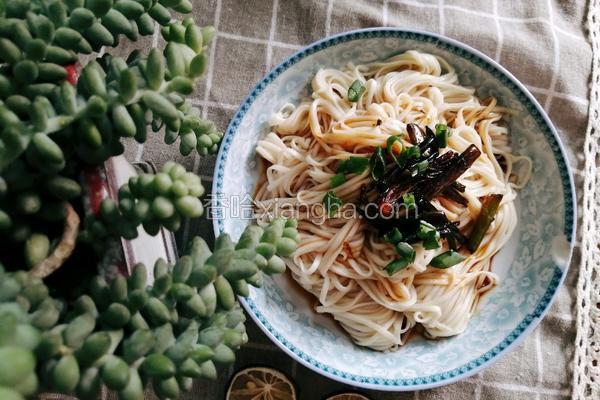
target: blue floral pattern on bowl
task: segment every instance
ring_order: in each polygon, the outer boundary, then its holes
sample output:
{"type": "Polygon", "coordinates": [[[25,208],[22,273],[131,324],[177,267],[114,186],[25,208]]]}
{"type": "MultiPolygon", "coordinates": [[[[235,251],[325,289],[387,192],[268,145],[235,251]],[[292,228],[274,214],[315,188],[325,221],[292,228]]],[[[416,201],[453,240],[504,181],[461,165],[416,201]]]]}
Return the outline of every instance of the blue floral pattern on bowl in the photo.
{"type": "Polygon", "coordinates": [[[377,28],[350,32],[322,40],[294,54],[263,78],[241,105],[226,133],[218,156],[213,189],[213,208],[222,211],[222,218],[214,221],[215,233],[227,232],[237,238],[249,221],[233,216],[228,199],[252,193],[258,176],[255,148],[257,142],[269,129],[268,122],[272,114],[287,102],[297,103],[309,94],[308,86],[315,72],[322,67],[341,67],[349,62],[362,63],[378,60],[412,48],[444,57],[456,69],[463,85],[475,87],[480,97],[496,96],[501,104],[516,111],[508,120],[514,152],[531,157],[534,162],[533,175],[528,185],[520,191],[517,205],[519,225],[510,242],[494,259],[494,269],[501,277],[501,284],[486,296],[464,333],[452,338],[434,341],[416,338],[396,352],[381,353],[355,346],[346,334],[323,316],[317,316],[308,304],[291,295],[290,284],[285,277],[266,278],[264,288],[251,290],[250,298],[241,301],[249,314],[275,343],[301,363],[324,375],[356,386],[384,390],[414,390],[443,385],[471,375],[498,358],[505,350],[524,338],[537,324],[548,309],[565,275],[572,250],[572,239],[575,228],[575,208],[573,183],[562,145],[549,119],[530,93],[512,75],[486,56],[454,40],[424,32],[395,29],[377,28]]]}

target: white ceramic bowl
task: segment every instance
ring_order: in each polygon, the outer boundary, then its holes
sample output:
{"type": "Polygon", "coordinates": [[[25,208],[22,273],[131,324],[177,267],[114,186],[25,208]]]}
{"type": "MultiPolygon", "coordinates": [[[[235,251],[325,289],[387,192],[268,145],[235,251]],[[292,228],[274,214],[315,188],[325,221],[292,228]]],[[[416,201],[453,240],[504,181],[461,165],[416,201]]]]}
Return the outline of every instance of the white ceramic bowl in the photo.
{"type": "Polygon", "coordinates": [[[296,53],[274,69],[258,83],[237,111],[226,133],[218,156],[213,185],[213,211],[222,212],[221,218],[214,221],[215,233],[227,232],[236,238],[250,221],[235,214],[233,197],[247,203],[255,185],[258,172],[254,145],[267,132],[269,117],[287,102],[298,102],[309,95],[309,84],[315,72],[321,67],[342,67],[350,61],[363,63],[381,59],[401,51],[414,49],[442,56],[457,69],[462,84],[476,88],[479,97],[496,96],[500,103],[516,111],[509,121],[513,152],[531,157],[535,166],[531,180],[519,194],[517,204],[519,224],[510,242],[494,259],[494,271],[500,275],[500,285],[486,296],[465,332],[455,337],[433,341],[417,338],[396,352],[380,353],[354,345],[346,334],[328,317],[316,314],[308,297],[286,276],[267,278],[262,289],[252,289],[249,297],[241,302],[254,320],[277,345],[297,361],[327,377],[363,388],[400,391],[421,389],[444,385],[473,374],[492,363],[531,332],[549,308],[566,273],[572,250],[576,214],[573,183],[562,145],[551,122],[535,99],[514,76],[485,55],[459,42],[427,32],[383,28],[353,31],[321,40],[296,53]]]}

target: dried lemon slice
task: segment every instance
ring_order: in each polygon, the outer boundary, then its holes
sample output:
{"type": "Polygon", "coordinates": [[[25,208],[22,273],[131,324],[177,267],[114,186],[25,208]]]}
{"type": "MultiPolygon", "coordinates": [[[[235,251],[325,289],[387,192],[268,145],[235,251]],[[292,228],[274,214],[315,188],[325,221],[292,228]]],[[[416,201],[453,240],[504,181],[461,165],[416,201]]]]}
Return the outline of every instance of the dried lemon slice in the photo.
{"type": "Polygon", "coordinates": [[[362,395],[354,393],[343,393],[345,394],[340,394],[332,396],[325,400],[370,400],[370,399],[362,395]]]}
{"type": "Polygon", "coordinates": [[[273,369],[267,368],[256,367],[245,369],[237,373],[233,378],[226,394],[226,400],[296,400],[296,395],[294,387],[288,378],[282,373],[273,369]]]}

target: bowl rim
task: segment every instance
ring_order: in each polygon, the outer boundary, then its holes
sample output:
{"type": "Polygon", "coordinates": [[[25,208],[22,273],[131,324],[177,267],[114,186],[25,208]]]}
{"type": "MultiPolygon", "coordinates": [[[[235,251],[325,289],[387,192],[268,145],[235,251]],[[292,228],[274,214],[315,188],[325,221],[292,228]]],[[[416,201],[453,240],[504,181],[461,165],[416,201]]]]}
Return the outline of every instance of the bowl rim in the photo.
{"type": "MultiPolygon", "coordinates": [[[[567,274],[573,252],[577,221],[577,204],[572,171],[567,158],[565,148],[552,122],[540,104],[524,85],[511,73],[497,62],[480,51],[459,41],[439,34],[417,29],[385,27],[352,30],[321,39],[299,50],[269,71],[255,86],[242,102],[233,117],[224,135],[222,144],[218,153],[214,172],[211,202],[213,206],[220,207],[220,192],[223,185],[224,169],[231,142],[242,119],[258,95],[276,78],[299,61],[317,52],[341,43],[361,39],[379,39],[394,38],[409,39],[432,43],[475,64],[490,73],[514,94],[533,117],[550,146],[560,174],[564,199],[564,233],[569,243],[569,251],[564,270],[555,265],[555,270],[544,295],[539,300],[532,313],[528,314],[507,337],[483,355],[472,361],[451,370],[424,377],[391,379],[360,376],[344,372],[324,364],[308,355],[288,341],[284,336],[277,332],[257,308],[252,299],[239,297],[240,302],[254,321],[272,342],[296,361],[323,376],[342,383],[361,388],[388,391],[408,391],[428,389],[450,384],[475,374],[497,361],[531,334],[549,310],[567,274]]],[[[212,225],[216,236],[224,231],[223,219],[215,218],[212,225]]]]}

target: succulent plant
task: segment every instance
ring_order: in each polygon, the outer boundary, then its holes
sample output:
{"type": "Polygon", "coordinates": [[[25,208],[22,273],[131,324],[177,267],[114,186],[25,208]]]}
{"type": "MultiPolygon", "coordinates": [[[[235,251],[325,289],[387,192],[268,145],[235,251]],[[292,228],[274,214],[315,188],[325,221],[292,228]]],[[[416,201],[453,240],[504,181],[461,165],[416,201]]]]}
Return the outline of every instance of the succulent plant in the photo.
{"type": "Polygon", "coordinates": [[[82,295],[70,302],[52,297],[43,281],[23,271],[13,272],[0,271],[0,393],[7,399],[20,399],[44,388],[75,395],[83,399],[96,397],[102,384],[117,392],[121,400],[143,399],[146,383],[150,382],[159,398],[177,398],[181,392],[190,390],[193,378],[217,379],[216,365],[232,363],[235,359],[234,351],[248,340],[244,325],[245,317],[234,295],[249,296],[249,285],[261,286],[262,274],[280,273],[286,268],[283,259],[294,251],[298,240],[295,220],[276,219],[264,228],[254,225],[248,226],[236,244],[226,233],[217,238],[213,252],[202,238],[196,236],[191,242],[187,253],[172,266],[160,258],[153,267],[154,282],[149,286],[147,268],[141,264],[136,265],[129,277],[118,276],[108,283],[102,276],[96,276],[82,295]]]}
{"type": "Polygon", "coordinates": [[[101,251],[103,247],[103,241],[112,237],[136,238],[138,234],[137,227],[141,224],[149,235],[156,235],[162,225],[172,231],[178,231],[184,218],[196,218],[202,216],[204,210],[202,203],[199,198],[204,194],[204,188],[199,177],[193,173],[187,172],[183,166],[171,161],[166,163],[157,174],[144,173],[133,177],[118,190],[118,203],[109,198],[102,200],[99,217],[89,216],[84,223],[85,231],[80,235],[80,239],[91,243],[101,251]]]}
{"type": "Polygon", "coordinates": [[[131,138],[141,143],[145,142],[150,128],[155,132],[164,131],[164,141],[171,145],[180,137],[180,151],[184,156],[195,150],[202,155],[216,152],[222,135],[213,123],[200,117],[199,110],[184,98],[193,92],[195,80],[203,74],[207,64],[206,46],[214,35],[213,27],[198,27],[190,17],[180,21],[171,21],[171,10],[184,13],[191,11],[191,3],[186,0],[171,1],[139,0],[42,0],[34,1],[16,0],[0,4],[0,234],[18,243],[27,241],[40,223],[60,221],[65,217],[64,202],[74,202],[82,195],[78,175],[82,168],[101,164],[110,157],[124,153],[123,140],[131,138]],[[147,55],[135,50],[125,59],[106,54],[85,64],[78,79],[71,74],[78,68],[79,55],[97,52],[104,46],[116,46],[123,35],[131,40],[153,33],[155,21],[162,26],[161,31],[167,43],[165,50],[151,49],[147,55]]]}
{"type": "Polygon", "coordinates": [[[187,14],[193,8],[190,0],[0,0],[0,399],[19,400],[46,389],[96,399],[102,384],[117,392],[122,400],[143,399],[147,382],[160,398],[177,398],[180,392],[190,389],[193,377],[217,378],[216,365],[234,362],[234,350],[247,341],[243,313],[234,295],[248,296],[251,285],[261,286],[263,273],[272,274],[285,270],[283,258],[290,255],[298,241],[295,220],[274,220],[267,227],[249,226],[236,245],[225,233],[217,239],[213,251],[199,236],[190,241],[188,252],[171,265],[161,259],[154,264],[152,281],[144,265],[135,265],[129,278],[120,275],[108,282],[89,260],[99,261],[97,255],[107,252],[107,245],[113,238],[135,238],[140,225],[153,236],[161,226],[176,231],[184,218],[197,218],[204,212],[200,198],[205,192],[199,177],[174,162],[166,163],[157,174],[142,174],[133,178],[119,190],[118,200],[104,199],[97,215],[84,216],[82,172],[102,165],[108,158],[124,153],[124,140],[146,141],[149,134],[161,132],[167,145],[179,141],[181,155],[216,153],[222,134],[213,123],[200,117],[200,111],[186,99],[207,66],[206,47],[215,33],[212,27],[198,27],[189,16],[180,21],[172,19],[172,12],[187,14]],[[105,47],[117,46],[123,37],[131,41],[154,33],[157,23],[166,42],[165,50],[133,51],[125,59],[104,52],[105,47]],[[61,272],[85,271],[75,296],[52,274],[65,264],[61,272]],[[74,257],[76,246],[86,254],[74,257]],[[80,266],[80,260],[93,265],[87,269],[80,266]],[[81,67],[83,58],[91,60],[81,67]]]}

